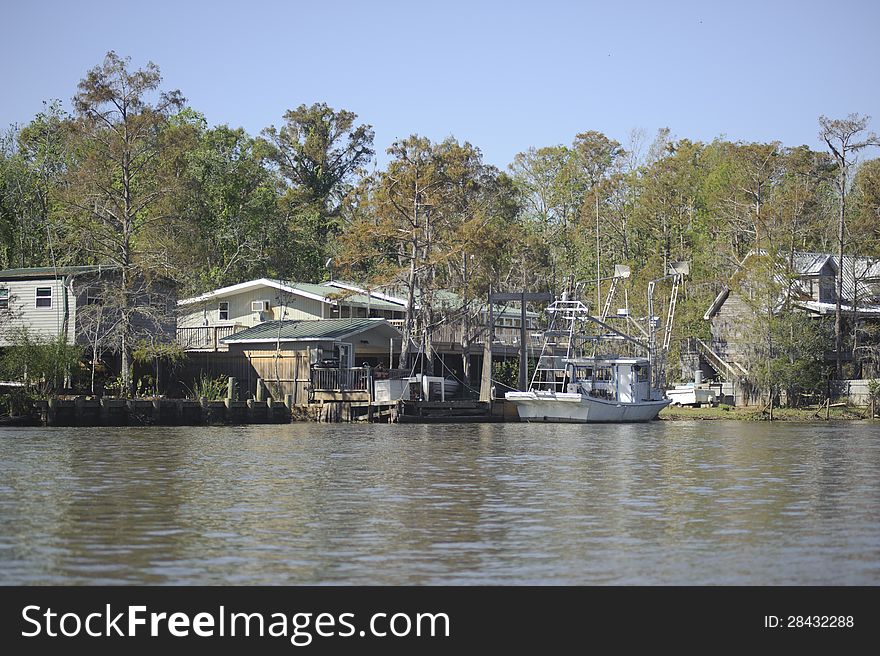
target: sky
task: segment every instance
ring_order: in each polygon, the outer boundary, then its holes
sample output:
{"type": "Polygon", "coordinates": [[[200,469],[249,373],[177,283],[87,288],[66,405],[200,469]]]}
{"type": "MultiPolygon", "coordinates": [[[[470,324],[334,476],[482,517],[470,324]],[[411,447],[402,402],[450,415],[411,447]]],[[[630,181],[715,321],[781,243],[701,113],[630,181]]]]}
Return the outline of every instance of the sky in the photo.
{"type": "Polygon", "coordinates": [[[415,133],[437,140],[452,136],[481,148],[486,162],[504,168],[526,148],[571,143],[577,133],[595,129],[627,145],[634,128],[651,138],[659,128],[668,127],[674,137],[705,141],[720,137],[736,141],[781,141],[784,145],[823,148],[818,136],[818,116],[843,117],[852,112],[876,116],[870,127],[880,133],[880,37],[880,2],[869,0],[693,2],[515,0],[365,1],[176,0],[116,1],[1,0],[0,127],[28,122],[42,107],[42,101],[59,98],[68,109],[78,81],[112,49],[139,67],[152,60],[163,71],[163,89],[178,89],[210,123],[244,127],[251,135],[270,125],[281,125],[285,110],[317,101],[352,111],[375,128],[375,148],[380,154],[396,139],[415,133]]]}

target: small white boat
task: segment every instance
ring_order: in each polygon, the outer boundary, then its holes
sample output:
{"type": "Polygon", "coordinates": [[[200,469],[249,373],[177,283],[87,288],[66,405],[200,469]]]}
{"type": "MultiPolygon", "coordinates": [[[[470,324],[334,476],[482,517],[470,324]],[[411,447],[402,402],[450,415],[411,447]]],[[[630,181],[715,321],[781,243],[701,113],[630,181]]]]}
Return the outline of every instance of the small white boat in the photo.
{"type": "Polygon", "coordinates": [[[699,407],[705,404],[711,405],[716,402],[715,392],[707,386],[696,385],[692,382],[681,385],[677,385],[673,388],[666,391],[666,395],[673,405],[680,406],[690,406],[699,407]]]}

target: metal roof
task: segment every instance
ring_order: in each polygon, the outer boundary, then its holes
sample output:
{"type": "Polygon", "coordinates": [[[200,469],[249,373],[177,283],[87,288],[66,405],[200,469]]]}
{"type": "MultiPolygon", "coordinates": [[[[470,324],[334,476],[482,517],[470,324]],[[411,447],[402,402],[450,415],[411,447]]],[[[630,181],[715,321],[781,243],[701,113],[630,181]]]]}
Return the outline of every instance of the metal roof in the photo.
{"type": "MultiPolygon", "coordinates": [[[[342,304],[358,306],[378,310],[402,311],[401,306],[375,297],[369,297],[363,294],[355,293],[351,294],[342,292],[339,288],[310,283],[300,283],[286,282],[275,279],[261,278],[230,286],[216,289],[196,297],[189,298],[178,301],[178,305],[184,306],[230,296],[257,288],[262,287],[270,288],[282,293],[297,295],[331,304],[342,304]]],[[[283,297],[279,297],[279,304],[284,304],[283,297]]],[[[276,292],[273,297],[278,297],[276,292]]]]}
{"type": "Polygon", "coordinates": [[[381,328],[395,333],[396,338],[400,336],[399,331],[383,319],[353,318],[335,319],[268,321],[222,339],[223,343],[289,341],[304,341],[337,340],[372,329],[381,328]]]}
{"type": "MultiPolygon", "coordinates": [[[[842,257],[842,310],[848,312],[853,312],[852,304],[854,300],[858,311],[866,314],[880,312],[880,306],[877,302],[880,291],[880,259],[876,258],[848,256],[842,257]]],[[[820,274],[827,264],[835,282],[835,294],[839,259],[836,254],[796,251],[790,254],[795,280],[793,280],[795,292],[809,297],[808,280],[820,274]]],[[[836,303],[822,303],[805,298],[796,301],[802,307],[818,313],[827,313],[829,308],[835,309],[836,303]]],[[[714,300],[704,315],[705,320],[710,320],[727,299],[730,289],[724,289],[714,300]]],[[[781,285],[787,283],[783,272],[783,262],[787,262],[787,253],[780,252],[779,270],[775,276],[777,282],[781,285]]],[[[746,259],[756,256],[765,257],[769,254],[765,249],[755,249],[748,254],[746,259]]]]}
{"type": "Polygon", "coordinates": [[[85,266],[40,267],[0,270],[0,279],[10,280],[25,279],[42,279],[76,275],[114,270],[118,268],[116,265],[89,265],[85,266]]]}
{"type": "Polygon", "coordinates": [[[345,304],[352,304],[364,307],[369,305],[371,309],[398,311],[405,311],[405,307],[374,296],[348,290],[333,286],[310,283],[294,283],[289,286],[295,289],[318,295],[345,304]]]}
{"type": "Polygon", "coordinates": [[[794,270],[801,275],[818,275],[827,262],[833,258],[830,254],[806,252],[793,252],[793,260],[794,270]]]}

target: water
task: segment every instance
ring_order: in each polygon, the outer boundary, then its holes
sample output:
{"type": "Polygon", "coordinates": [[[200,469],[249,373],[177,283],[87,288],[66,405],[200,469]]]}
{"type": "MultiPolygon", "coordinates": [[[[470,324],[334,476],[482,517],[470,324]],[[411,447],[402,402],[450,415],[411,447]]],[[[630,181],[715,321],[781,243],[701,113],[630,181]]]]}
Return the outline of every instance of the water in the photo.
{"type": "Polygon", "coordinates": [[[0,429],[0,584],[880,584],[880,427],[866,423],[772,425],[719,421],[600,426],[530,425],[367,426],[303,424],[233,428],[0,429]]]}

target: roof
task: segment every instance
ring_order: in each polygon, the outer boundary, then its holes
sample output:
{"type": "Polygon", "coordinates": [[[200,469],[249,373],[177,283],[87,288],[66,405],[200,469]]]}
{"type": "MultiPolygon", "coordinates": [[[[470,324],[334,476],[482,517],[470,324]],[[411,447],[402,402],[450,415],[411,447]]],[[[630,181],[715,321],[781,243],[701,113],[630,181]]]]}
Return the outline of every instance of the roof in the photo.
{"type": "Polygon", "coordinates": [[[390,337],[401,337],[399,331],[383,319],[351,318],[353,319],[328,319],[287,321],[268,321],[220,340],[225,343],[253,343],[281,341],[309,341],[340,340],[370,330],[380,328],[389,333],[390,337]]]}
{"type": "Polygon", "coordinates": [[[179,300],[178,305],[184,306],[230,296],[261,287],[271,288],[283,293],[292,294],[333,305],[341,303],[365,307],[369,305],[370,309],[399,311],[403,310],[399,305],[376,298],[357,293],[348,295],[344,295],[333,288],[318,284],[285,282],[275,279],[261,278],[213,290],[199,296],[179,300]]]}
{"type": "Polygon", "coordinates": [[[405,308],[407,303],[406,299],[394,296],[375,289],[369,289],[350,282],[336,280],[332,280],[321,284],[325,287],[333,287],[357,292],[361,294],[368,294],[372,297],[381,299],[397,305],[402,306],[401,309],[405,308]]]}
{"type": "Polygon", "coordinates": [[[704,315],[704,320],[709,320],[717,313],[728,297],[730,293],[730,288],[725,287],[716,297],[705,314],[704,315]]]}
{"type": "MultiPolygon", "coordinates": [[[[461,309],[464,304],[463,298],[458,294],[448,289],[438,289],[431,292],[432,299],[435,305],[445,309],[461,309]]],[[[382,298],[398,305],[399,310],[405,309],[408,301],[395,293],[399,293],[395,286],[379,291],[370,288],[369,292],[372,296],[382,298]]],[[[513,302],[504,304],[495,304],[492,309],[497,316],[520,316],[520,303],[513,302]]],[[[343,281],[330,281],[322,285],[354,290],[363,293],[367,293],[367,289],[356,284],[343,281]]],[[[426,295],[421,290],[415,289],[415,307],[418,308],[420,299],[426,295]]],[[[471,309],[483,308],[484,304],[475,299],[469,302],[471,309]]],[[[527,309],[526,313],[527,317],[537,317],[540,313],[527,309]]]]}
{"type": "Polygon", "coordinates": [[[85,266],[40,267],[13,269],[4,270],[0,271],[0,279],[9,280],[44,279],[78,275],[87,273],[91,273],[114,270],[118,268],[116,265],[89,265],[85,266]]]}
{"type": "Polygon", "coordinates": [[[803,252],[796,252],[792,255],[794,270],[800,275],[808,275],[806,276],[818,275],[827,263],[831,260],[834,267],[836,263],[830,254],[803,252]]]}
{"type": "MultiPolygon", "coordinates": [[[[836,303],[819,302],[810,300],[808,301],[797,301],[795,304],[802,308],[820,315],[832,315],[836,313],[836,303]]],[[[874,305],[859,305],[854,310],[853,306],[846,304],[841,304],[841,311],[844,313],[852,313],[856,310],[860,315],[871,316],[880,316],[880,306],[874,305]]]]}
{"type": "MultiPolygon", "coordinates": [[[[819,275],[828,264],[835,277],[835,289],[839,261],[843,262],[842,301],[842,312],[853,312],[852,305],[847,305],[854,300],[860,314],[880,315],[880,307],[877,303],[877,291],[880,281],[880,258],[845,256],[841,260],[835,254],[798,251],[791,254],[794,275],[798,278],[794,282],[794,289],[802,295],[810,296],[804,279],[819,275]]],[[[807,299],[796,300],[799,306],[810,311],[821,314],[834,313],[836,303],[819,302],[807,299]]],[[[725,288],[714,300],[704,315],[704,320],[710,320],[727,300],[730,290],[725,288]]],[[[768,256],[766,249],[756,249],[747,254],[746,259],[756,256],[768,256]]],[[[780,284],[786,283],[781,262],[779,272],[775,277],[780,284]]],[[[780,253],[781,258],[787,262],[787,254],[780,253]]]]}

